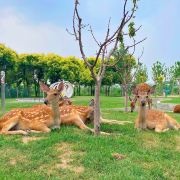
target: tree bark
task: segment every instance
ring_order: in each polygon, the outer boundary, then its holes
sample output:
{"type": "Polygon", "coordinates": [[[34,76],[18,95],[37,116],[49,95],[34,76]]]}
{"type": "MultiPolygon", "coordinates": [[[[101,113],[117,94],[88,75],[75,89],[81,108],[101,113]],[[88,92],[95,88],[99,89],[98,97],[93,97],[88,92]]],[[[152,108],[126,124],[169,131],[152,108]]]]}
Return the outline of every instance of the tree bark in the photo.
{"type": "Polygon", "coordinates": [[[125,104],[125,112],[128,112],[128,89],[126,85],[125,85],[124,90],[125,100],[124,98],[125,102],[124,100],[125,104]]]}
{"type": "Polygon", "coordinates": [[[111,86],[108,86],[108,96],[110,96],[110,90],[111,86]]]}
{"type": "Polygon", "coordinates": [[[100,133],[100,90],[101,82],[99,81],[96,82],[95,91],[95,97],[94,112],[94,125],[95,135],[99,135],[100,133]]]}
{"type": "Polygon", "coordinates": [[[79,91],[79,96],[81,96],[81,87],[79,83],[79,89],[78,87],[79,91]]]}
{"type": "Polygon", "coordinates": [[[179,96],[180,94],[180,79],[178,79],[179,87],[179,96]]]}
{"type": "Polygon", "coordinates": [[[16,96],[18,100],[19,96],[18,85],[16,88],[16,96]]]}

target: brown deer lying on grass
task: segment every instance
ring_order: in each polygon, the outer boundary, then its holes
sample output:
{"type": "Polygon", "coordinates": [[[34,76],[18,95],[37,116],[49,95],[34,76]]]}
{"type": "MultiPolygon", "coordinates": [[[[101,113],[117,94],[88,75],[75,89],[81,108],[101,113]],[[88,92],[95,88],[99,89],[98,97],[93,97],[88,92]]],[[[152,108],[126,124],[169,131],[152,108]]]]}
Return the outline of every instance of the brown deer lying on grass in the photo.
{"type": "Polygon", "coordinates": [[[176,105],[173,110],[174,113],[180,113],[180,104],[178,105],[176,105]]]}
{"type": "MultiPolygon", "coordinates": [[[[63,100],[65,99],[61,98],[59,103],[60,107],[61,119],[61,123],[64,124],[68,125],[70,124],[75,125],[82,129],[90,129],[85,125],[88,123],[92,123],[94,119],[94,101],[95,100],[91,99],[89,106],[73,105],[72,105],[66,102],[70,102],[72,101],[70,99],[67,101],[67,99],[63,100]],[[76,110],[76,113],[79,114],[79,120],[75,119],[73,119],[70,121],[67,119],[66,118],[67,114],[64,112],[70,112],[74,110],[76,110]]],[[[126,123],[131,123],[133,122],[127,121],[123,121],[113,120],[105,119],[101,117],[100,118],[101,123],[107,124],[111,124],[124,125],[126,123]]]]}
{"type": "Polygon", "coordinates": [[[133,92],[136,95],[138,103],[139,103],[139,112],[138,117],[135,122],[135,128],[142,129],[147,129],[145,128],[151,129],[155,129],[156,132],[164,132],[170,129],[174,129],[177,130],[180,128],[180,124],[174,119],[165,113],[158,110],[146,110],[146,103],[148,102],[149,96],[150,94],[154,92],[154,88],[153,87],[146,91],[139,91],[139,89],[135,88],[133,92]]]}
{"type": "Polygon", "coordinates": [[[59,96],[64,87],[63,83],[59,84],[58,89],[49,89],[45,84],[41,83],[40,84],[41,90],[47,93],[47,98],[46,96],[45,102],[46,104],[50,103],[52,107],[49,107],[45,105],[41,106],[37,106],[30,108],[20,108],[12,110],[4,115],[0,120],[0,134],[22,134],[26,135],[28,132],[26,131],[41,132],[49,132],[52,130],[49,128],[58,128],[60,125],[60,114],[58,102],[59,102],[59,96]]]}

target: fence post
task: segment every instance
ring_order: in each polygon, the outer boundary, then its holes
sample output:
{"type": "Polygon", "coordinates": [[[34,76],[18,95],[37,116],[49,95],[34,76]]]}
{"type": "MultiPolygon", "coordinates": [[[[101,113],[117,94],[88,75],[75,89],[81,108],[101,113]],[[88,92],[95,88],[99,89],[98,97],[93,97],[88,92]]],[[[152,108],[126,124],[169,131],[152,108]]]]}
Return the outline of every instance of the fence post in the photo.
{"type": "Polygon", "coordinates": [[[5,111],[5,71],[1,71],[1,101],[2,113],[6,112],[5,111]]]}

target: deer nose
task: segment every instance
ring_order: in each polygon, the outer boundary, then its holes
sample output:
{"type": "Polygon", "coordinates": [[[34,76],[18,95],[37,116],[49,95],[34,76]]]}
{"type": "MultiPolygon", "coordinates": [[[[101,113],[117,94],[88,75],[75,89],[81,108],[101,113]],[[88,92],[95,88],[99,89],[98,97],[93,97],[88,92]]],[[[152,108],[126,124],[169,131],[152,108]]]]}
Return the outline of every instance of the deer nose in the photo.
{"type": "Polygon", "coordinates": [[[146,104],[144,100],[142,102],[141,100],[141,105],[144,106],[146,105],[144,104],[146,104]]]}
{"type": "Polygon", "coordinates": [[[46,104],[48,104],[48,100],[46,99],[44,100],[44,104],[48,105],[46,104]]]}

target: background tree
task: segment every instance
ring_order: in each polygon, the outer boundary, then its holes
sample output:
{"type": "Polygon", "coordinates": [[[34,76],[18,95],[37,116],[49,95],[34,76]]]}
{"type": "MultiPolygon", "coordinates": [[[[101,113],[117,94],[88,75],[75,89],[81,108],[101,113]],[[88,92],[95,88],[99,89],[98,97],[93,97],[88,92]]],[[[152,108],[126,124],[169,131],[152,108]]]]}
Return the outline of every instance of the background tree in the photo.
{"type": "Polygon", "coordinates": [[[135,76],[136,70],[138,66],[138,64],[133,56],[129,54],[127,50],[126,50],[121,46],[118,48],[117,48],[113,54],[114,60],[116,62],[114,66],[115,70],[116,71],[118,75],[119,83],[123,90],[125,98],[125,110],[127,113],[128,109],[128,89],[130,85],[130,82],[131,84],[134,76],[135,76]]]}
{"type": "Polygon", "coordinates": [[[161,63],[161,62],[158,61],[154,63],[152,67],[152,78],[154,82],[156,85],[156,89],[159,94],[162,95],[163,89],[163,83],[166,79],[167,69],[165,66],[166,65],[161,63]]]}
{"type": "Polygon", "coordinates": [[[170,66],[172,67],[167,68],[166,79],[166,85],[164,85],[169,87],[169,91],[171,91],[169,93],[173,94],[174,90],[173,92],[174,88],[174,85],[176,81],[175,74],[175,66],[170,66]]]}
{"type": "Polygon", "coordinates": [[[140,64],[136,74],[134,78],[134,83],[137,84],[143,83],[147,81],[148,79],[148,74],[146,66],[142,64],[140,64]]]}
{"type": "Polygon", "coordinates": [[[111,95],[110,94],[110,90],[112,85],[116,83],[120,83],[117,81],[117,74],[114,68],[112,67],[107,67],[105,75],[102,81],[102,84],[104,87],[105,92],[103,93],[107,96],[111,95]]]}
{"type": "Polygon", "coordinates": [[[175,78],[178,82],[179,86],[179,96],[180,94],[180,61],[177,61],[175,64],[175,65],[174,69],[175,67],[174,72],[175,78]]]}
{"type": "Polygon", "coordinates": [[[15,63],[18,58],[18,57],[17,53],[13,50],[5,46],[4,44],[0,44],[0,71],[6,71],[6,81],[7,83],[12,82],[12,79],[9,78],[9,75],[12,74],[12,71],[14,68],[15,63]]]}

